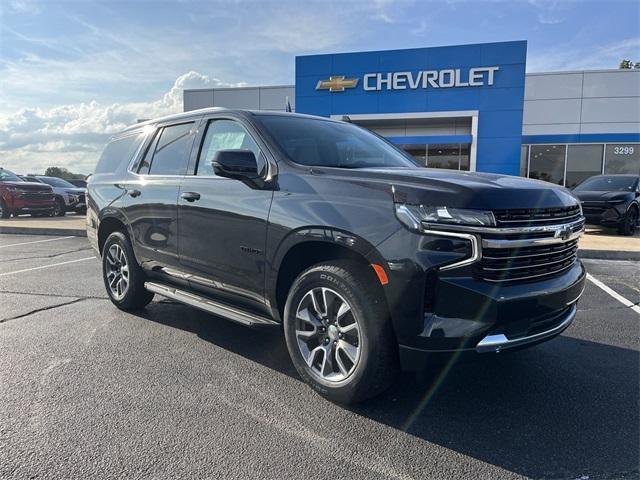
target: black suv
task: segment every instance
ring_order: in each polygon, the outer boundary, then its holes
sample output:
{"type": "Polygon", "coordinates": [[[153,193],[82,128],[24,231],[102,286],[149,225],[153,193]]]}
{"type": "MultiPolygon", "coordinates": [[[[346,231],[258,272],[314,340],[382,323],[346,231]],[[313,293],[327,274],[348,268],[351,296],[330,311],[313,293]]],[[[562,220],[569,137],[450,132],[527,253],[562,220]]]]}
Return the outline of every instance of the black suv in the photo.
{"type": "Polygon", "coordinates": [[[597,224],[618,229],[618,233],[622,235],[633,235],[637,228],[640,217],[640,175],[623,174],[615,175],[600,175],[591,177],[575,187],[574,193],[581,202],[587,222],[591,224],[597,224]]]}
{"type": "Polygon", "coordinates": [[[390,384],[399,369],[422,370],[432,352],[496,352],[533,345],[559,334],[573,321],[585,283],[585,271],[577,256],[577,243],[585,225],[579,201],[567,190],[547,183],[508,176],[418,168],[406,153],[369,131],[346,122],[288,113],[208,109],[166,117],[132,126],[110,140],[88,184],[87,237],[101,257],[105,287],[114,305],[124,310],[142,308],[158,294],[249,326],[282,326],[290,356],[300,376],[322,394],[339,402],[355,402],[376,394],[390,384]]]}

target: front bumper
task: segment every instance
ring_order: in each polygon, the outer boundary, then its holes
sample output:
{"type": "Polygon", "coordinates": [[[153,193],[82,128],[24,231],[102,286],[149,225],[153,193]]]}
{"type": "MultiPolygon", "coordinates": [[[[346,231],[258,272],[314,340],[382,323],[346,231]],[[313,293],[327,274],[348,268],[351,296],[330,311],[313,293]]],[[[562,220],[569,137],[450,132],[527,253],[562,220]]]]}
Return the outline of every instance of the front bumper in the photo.
{"type": "Polygon", "coordinates": [[[8,205],[11,211],[15,213],[35,213],[48,212],[52,211],[55,206],[55,197],[51,194],[35,194],[27,193],[25,194],[18,194],[13,197],[8,205]]]}
{"type": "Polygon", "coordinates": [[[477,242],[470,242],[471,249],[457,259],[472,258],[472,262],[457,260],[454,254],[458,239],[448,240],[451,232],[442,232],[426,229],[420,234],[400,231],[378,246],[381,253],[387,259],[390,280],[385,290],[403,367],[408,370],[421,370],[429,353],[481,353],[526,347],[553,338],[569,326],[575,315],[576,305],[585,287],[586,271],[577,257],[577,242],[584,229],[584,218],[567,223],[544,226],[488,229],[484,228],[468,228],[466,232],[477,237],[477,242]],[[397,251],[416,253],[398,258],[397,251]]]}
{"type": "Polygon", "coordinates": [[[577,302],[585,289],[586,273],[581,262],[577,261],[571,268],[560,276],[538,282],[498,286],[468,277],[441,277],[435,286],[437,297],[433,312],[424,313],[421,331],[415,336],[399,338],[401,357],[406,368],[411,369],[417,352],[428,352],[448,353],[465,351],[481,353],[525,346],[549,339],[561,333],[573,320],[577,302]]]}
{"type": "Polygon", "coordinates": [[[628,204],[607,205],[605,204],[596,206],[594,205],[588,205],[583,203],[583,210],[587,223],[595,225],[610,226],[618,226],[624,219],[628,204]]]}

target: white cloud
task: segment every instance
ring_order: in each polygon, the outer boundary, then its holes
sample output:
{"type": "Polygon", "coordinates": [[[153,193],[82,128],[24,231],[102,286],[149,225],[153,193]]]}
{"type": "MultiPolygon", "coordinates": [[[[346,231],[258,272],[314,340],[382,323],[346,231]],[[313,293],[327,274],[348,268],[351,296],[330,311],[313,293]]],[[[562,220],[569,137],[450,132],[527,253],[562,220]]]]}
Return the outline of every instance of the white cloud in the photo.
{"type": "Polygon", "coordinates": [[[2,166],[19,173],[43,172],[48,166],[62,166],[76,172],[89,173],[93,170],[96,161],[109,136],[136,122],[139,118],[151,118],[182,111],[182,91],[186,88],[196,88],[240,86],[245,84],[233,84],[191,71],[178,77],[169,91],[156,101],[148,102],[115,103],[108,105],[102,105],[96,101],[58,106],[46,109],[38,108],[23,108],[13,114],[0,117],[0,155],[2,166]]]}
{"type": "Polygon", "coordinates": [[[607,69],[616,68],[622,58],[635,58],[636,54],[640,49],[640,38],[635,37],[594,47],[592,46],[570,47],[559,45],[536,54],[530,54],[527,59],[527,70],[531,72],[539,72],[596,69],[607,69]]]}

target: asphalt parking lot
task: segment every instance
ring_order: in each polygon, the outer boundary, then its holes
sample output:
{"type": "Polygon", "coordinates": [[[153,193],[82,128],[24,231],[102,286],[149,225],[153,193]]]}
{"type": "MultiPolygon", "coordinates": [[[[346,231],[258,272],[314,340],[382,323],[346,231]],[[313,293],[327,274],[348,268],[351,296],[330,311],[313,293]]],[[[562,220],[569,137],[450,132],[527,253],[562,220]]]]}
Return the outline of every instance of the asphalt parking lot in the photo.
{"type": "MultiPolygon", "coordinates": [[[[279,330],[252,330],[158,297],[146,310],[136,315],[120,312],[108,302],[100,276],[100,267],[85,239],[0,234],[0,479],[43,478],[437,478],[638,478],[640,442],[639,400],[640,396],[640,314],[589,281],[575,322],[562,336],[532,349],[456,363],[418,384],[408,376],[384,396],[352,408],[339,407],[319,397],[299,379],[291,365],[279,330]]],[[[635,262],[586,260],[589,274],[634,304],[640,303],[640,266],[635,262]]]]}

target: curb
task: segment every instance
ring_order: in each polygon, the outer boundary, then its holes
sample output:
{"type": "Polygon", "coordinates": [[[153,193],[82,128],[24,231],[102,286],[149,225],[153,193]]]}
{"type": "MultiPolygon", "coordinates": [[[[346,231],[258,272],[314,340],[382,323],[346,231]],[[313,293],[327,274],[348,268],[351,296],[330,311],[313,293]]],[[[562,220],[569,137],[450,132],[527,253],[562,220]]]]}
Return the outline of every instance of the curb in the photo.
{"type": "Polygon", "coordinates": [[[630,251],[597,250],[589,249],[578,249],[578,256],[582,259],[618,260],[625,260],[640,261],[640,252],[630,251]]]}
{"type": "Polygon", "coordinates": [[[0,234],[15,234],[38,235],[68,236],[87,237],[86,230],[82,229],[75,229],[53,228],[44,227],[42,228],[24,227],[4,226],[0,226],[0,234]]]}

